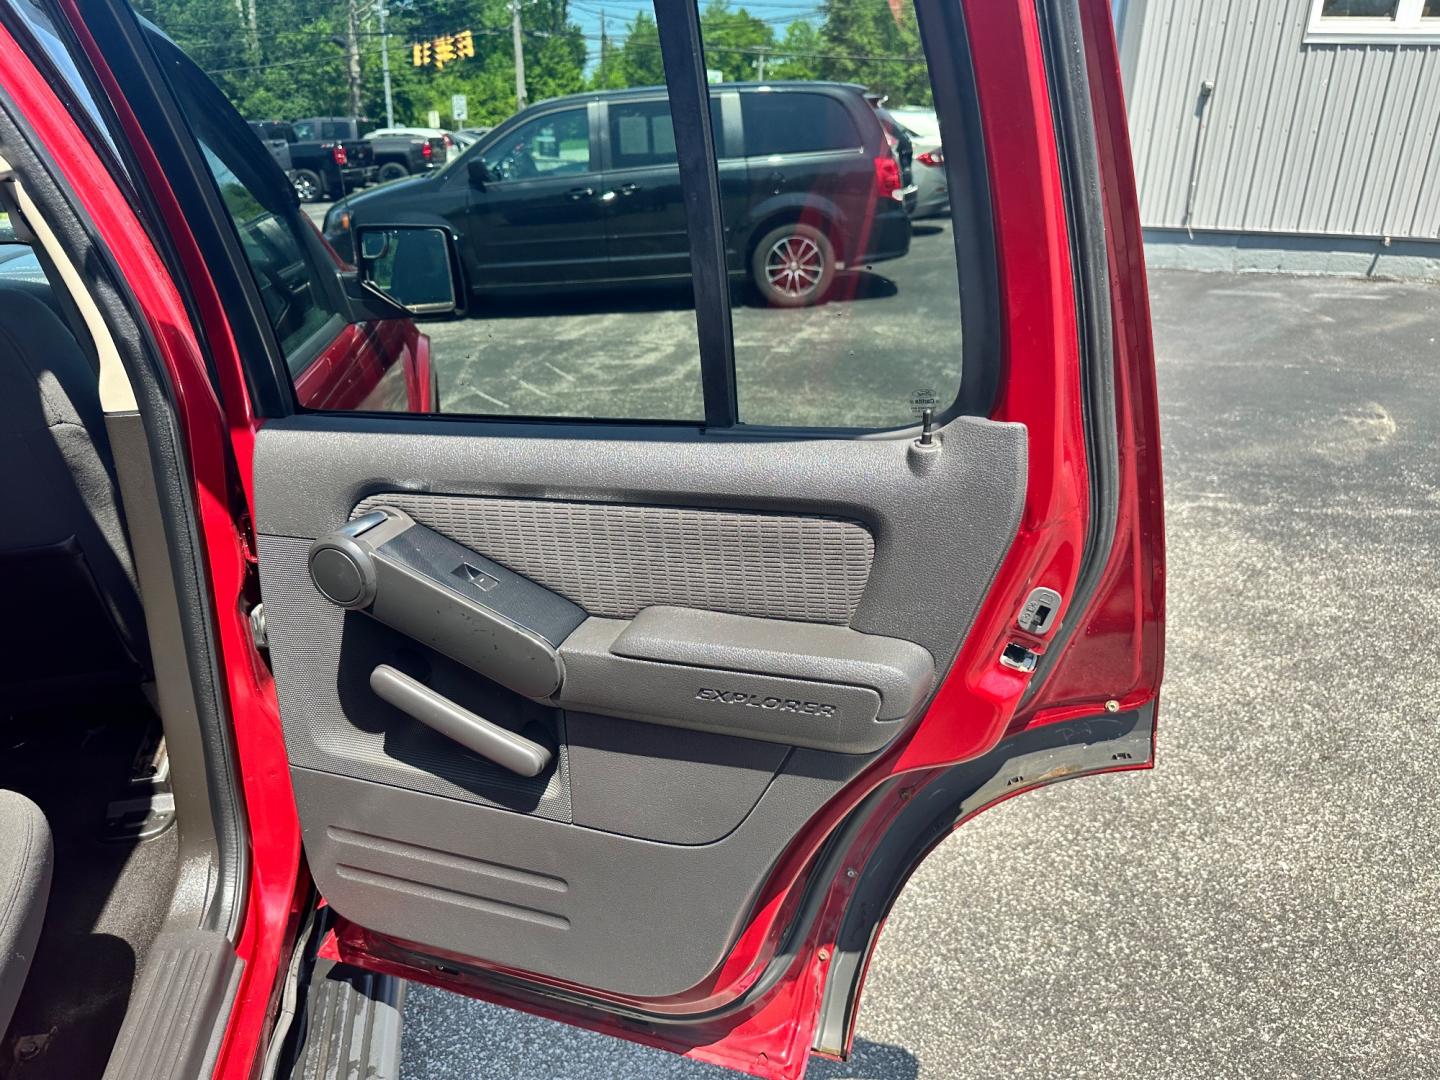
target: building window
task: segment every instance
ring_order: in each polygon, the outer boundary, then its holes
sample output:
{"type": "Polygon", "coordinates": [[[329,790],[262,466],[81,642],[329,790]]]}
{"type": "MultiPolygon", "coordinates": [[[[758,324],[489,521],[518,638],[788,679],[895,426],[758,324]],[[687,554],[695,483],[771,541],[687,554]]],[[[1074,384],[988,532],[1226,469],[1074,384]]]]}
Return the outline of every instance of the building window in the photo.
{"type": "Polygon", "coordinates": [[[1440,44],[1440,0],[1313,0],[1305,39],[1307,43],[1372,43],[1403,42],[1440,44]]]}

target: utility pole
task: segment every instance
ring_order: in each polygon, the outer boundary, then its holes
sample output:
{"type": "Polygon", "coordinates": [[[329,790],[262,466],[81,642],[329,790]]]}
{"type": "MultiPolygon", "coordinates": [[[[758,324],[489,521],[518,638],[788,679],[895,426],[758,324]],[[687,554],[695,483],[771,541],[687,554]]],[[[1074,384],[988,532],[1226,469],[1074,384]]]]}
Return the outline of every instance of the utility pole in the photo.
{"type": "Polygon", "coordinates": [[[517,112],[524,109],[527,104],[525,85],[521,19],[519,0],[511,0],[512,12],[512,43],[514,60],[517,106],[517,112]]]}
{"type": "Polygon", "coordinates": [[[349,97],[349,111],[351,116],[358,117],[362,115],[362,96],[359,39],[359,9],[358,0],[347,0],[347,26],[345,43],[349,97]]]}
{"type": "Polygon", "coordinates": [[[757,48],[757,81],[764,82],[765,78],[766,54],[768,50],[763,47],[757,48]]]}
{"type": "Polygon", "coordinates": [[[388,49],[388,36],[386,28],[386,19],[387,15],[386,0],[378,0],[377,10],[382,49],[382,63],[383,85],[387,127],[394,127],[395,123],[393,98],[388,49]]]}

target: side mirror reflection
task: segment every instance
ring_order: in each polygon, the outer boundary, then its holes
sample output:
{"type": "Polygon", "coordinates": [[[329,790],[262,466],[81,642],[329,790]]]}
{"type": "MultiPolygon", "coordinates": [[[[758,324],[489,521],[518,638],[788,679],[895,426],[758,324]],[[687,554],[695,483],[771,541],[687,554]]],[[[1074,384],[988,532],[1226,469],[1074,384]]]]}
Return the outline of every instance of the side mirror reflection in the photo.
{"type": "Polygon", "coordinates": [[[387,226],[359,229],[356,238],[360,281],[364,285],[414,315],[453,313],[459,306],[449,236],[443,229],[423,226],[387,226]]]}

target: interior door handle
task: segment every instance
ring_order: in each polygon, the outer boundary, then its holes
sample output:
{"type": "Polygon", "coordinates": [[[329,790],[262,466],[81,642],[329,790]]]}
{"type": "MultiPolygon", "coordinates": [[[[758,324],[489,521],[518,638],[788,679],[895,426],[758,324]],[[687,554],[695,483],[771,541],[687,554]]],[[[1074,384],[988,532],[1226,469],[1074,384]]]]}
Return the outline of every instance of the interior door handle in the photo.
{"type": "Polygon", "coordinates": [[[380,664],[374,669],[370,677],[371,688],[379,697],[411,717],[494,763],[521,776],[535,777],[545,770],[553,756],[548,748],[514,733],[467,710],[402,672],[388,665],[380,664]]]}
{"type": "Polygon", "coordinates": [[[592,187],[571,188],[567,193],[568,197],[573,201],[577,201],[595,196],[595,189],[592,187]]]}

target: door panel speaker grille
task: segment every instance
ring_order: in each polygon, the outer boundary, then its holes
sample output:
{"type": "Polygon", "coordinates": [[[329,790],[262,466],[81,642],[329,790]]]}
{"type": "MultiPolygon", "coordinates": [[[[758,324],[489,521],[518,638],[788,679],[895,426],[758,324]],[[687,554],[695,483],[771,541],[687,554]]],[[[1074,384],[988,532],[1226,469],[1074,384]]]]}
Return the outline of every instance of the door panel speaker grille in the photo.
{"type": "Polygon", "coordinates": [[[423,524],[572,600],[594,616],[627,620],[649,606],[670,605],[761,617],[841,625],[850,623],[869,578],[875,547],[871,532],[859,522],[833,517],[750,513],[705,509],[391,492],[367,497],[355,507],[354,516],[386,504],[401,509],[423,524]]]}

